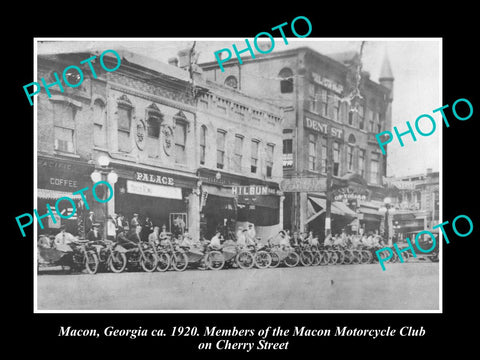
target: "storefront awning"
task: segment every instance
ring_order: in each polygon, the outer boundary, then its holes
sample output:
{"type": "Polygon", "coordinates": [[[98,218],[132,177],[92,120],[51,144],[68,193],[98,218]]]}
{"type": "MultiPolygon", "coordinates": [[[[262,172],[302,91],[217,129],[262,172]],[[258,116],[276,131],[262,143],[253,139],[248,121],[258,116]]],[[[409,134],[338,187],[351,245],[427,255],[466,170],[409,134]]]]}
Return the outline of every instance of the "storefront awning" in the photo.
{"type": "Polygon", "coordinates": [[[75,195],[70,192],[46,189],[37,189],[37,197],[40,199],[58,199],[62,197],[68,197],[74,199],[79,200],[81,199],[81,195],[79,194],[75,194],[75,195]]]}
{"type": "MultiPolygon", "coordinates": [[[[339,202],[333,201],[331,205],[331,212],[336,215],[356,217],[358,215],[346,205],[342,202],[339,202]]],[[[326,199],[313,197],[308,197],[309,201],[311,201],[322,208],[324,211],[326,208],[326,199]]]]}
{"type": "Polygon", "coordinates": [[[221,188],[216,186],[210,185],[204,185],[206,184],[202,185],[202,190],[207,192],[209,195],[213,195],[222,197],[233,198],[235,197],[232,192],[231,188],[221,188]]]}

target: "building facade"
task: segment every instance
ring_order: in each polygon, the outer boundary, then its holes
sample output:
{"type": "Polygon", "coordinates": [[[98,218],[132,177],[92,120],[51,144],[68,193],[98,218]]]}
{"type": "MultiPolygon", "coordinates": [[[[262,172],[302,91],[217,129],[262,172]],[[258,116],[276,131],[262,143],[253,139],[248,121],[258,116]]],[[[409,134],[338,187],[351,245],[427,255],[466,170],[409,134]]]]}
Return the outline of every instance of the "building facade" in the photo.
{"type": "Polygon", "coordinates": [[[391,109],[393,98],[393,77],[388,60],[384,60],[379,83],[372,81],[367,72],[359,72],[360,59],[358,53],[350,53],[325,56],[309,48],[304,47],[251,57],[243,57],[241,66],[235,59],[223,63],[224,73],[220,70],[216,62],[200,64],[209,79],[218,83],[233,87],[245,93],[274,103],[283,109],[285,118],[283,125],[283,178],[282,189],[285,193],[284,210],[284,227],[298,230],[313,230],[321,236],[325,229],[326,186],[327,170],[331,165],[332,175],[332,232],[338,232],[345,227],[350,231],[373,231],[379,229],[383,215],[378,211],[386,194],[382,180],[386,173],[387,155],[382,155],[375,137],[377,133],[391,129],[391,109]]]}
{"type": "MultiPolygon", "coordinates": [[[[40,216],[47,214],[46,206],[65,196],[74,198],[75,210],[69,202],[61,202],[58,209],[63,215],[76,212],[70,219],[61,218],[54,210],[56,223],[48,215],[44,218],[40,233],[54,234],[62,224],[73,234],[83,237],[92,221],[105,225],[108,215],[121,214],[130,220],[135,212],[139,214],[141,224],[148,216],[155,225],[165,225],[168,231],[173,231],[173,224],[181,219],[192,235],[198,237],[202,230],[207,237],[221,224],[252,221],[255,211],[268,217],[265,227],[279,226],[280,206],[279,180],[281,176],[281,113],[277,106],[265,103],[203,80],[200,73],[195,73],[195,86],[189,69],[160,62],[123,49],[117,51],[121,58],[121,66],[113,72],[105,72],[98,62],[92,62],[97,78],[92,76],[87,64],[79,65],[81,61],[99,53],[84,52],[38,55],[38,78],[44,78],[48,84],[55,81],[54,71],[60,75],[66,67],[75,64],[82,69],[84,77],[78,87],[68,87],[61,78],[63,90],[58,84],[50,87],[50,98],[43,90],[37,97],[37,208],[40,216]],[[105,204],[95,201],[90,190],[85,192],[86,200],[71,193],[86,187],[93,189],[92,174],[95,170],[104,173],[115,172],[117,180],[111,184],[114,190],[113,198],[105,204]],[[108,166],[103,168],[98,160],[102,157],[108,159],[108,166]],[[255,124],[251,117],[254,113],[263,114],[255,124]],[[254,157],[257,163],[258,170],[253,173],[253,165],[254,157]],[[88,219],[92,210],[94,219],[88,219]]],[[[80,80],[76,71],[66,74],[70,85],[80,80]]],[[[110,63],[116,60],[104,57],[106,66],[110,63]]]]}
{"type": "Polygon", "coordinates": [[[397,177],[389,177],[385,179],[389,186],[392,192],[392,197],[394,200],[395,212],[393,216],[393,228],[399,240],[403,239],[418,231],[427,230],[432,231],[433,227],[440,223],[439,208],[439,172],[434,172],[428,168],[426,173],[397,177]]]}

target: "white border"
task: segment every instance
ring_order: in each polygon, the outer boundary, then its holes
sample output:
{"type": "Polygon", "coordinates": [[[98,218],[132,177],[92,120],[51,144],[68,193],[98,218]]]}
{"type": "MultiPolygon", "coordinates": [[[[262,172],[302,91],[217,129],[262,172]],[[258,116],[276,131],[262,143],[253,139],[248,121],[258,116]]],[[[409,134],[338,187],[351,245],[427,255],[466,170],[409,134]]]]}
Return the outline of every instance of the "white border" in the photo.
{"type": "MultiPolygon", "coordinates": [[[[254,314],[263,313],[294,314],[345,313],[363,314],[368,313],[437,313],[443,313],[443,248],[442,233],[439,237],[439,249],[440,253],[439,268],[439,310],[433,310],[39,310],[37,300],[37,252],[36,241],[32,242],[34,249],[33,267],[34,275],[34,313],[116,313],[120,314],[131,313],[189,313],[204,314],[208,313],[221,314],[238,313],[236,314],[249,313],[254,314]]],[[[46,38],[33,38],[34,52],[34,79],[37,79],[37,41],[110,41],[114,42],[145,41],[190,41],[194,40],[205,41],[242,41],[242,38],[131,38],[116,38],[50,37],[46,38]]],[[[310,38],[287,38],[296,42],[321,41],[373,41],[395,42],[408,41],[439,41],[439,84],[440,88],[438,105],[443,106],[443,38],[439,37],[415,38],[384,38],[380,37],[364,38],[310,38]]],[[[443,148],[443,126],[440,126],[439,153],[439,219],[441,224],[443,221],[443,178],[442,154],[443,148]]],[[[37,207],[37,101],[34,101],[34,210],[37,207]]],[[[34,239],[37,239],[37,226],[33,225],[34,239]]]]}

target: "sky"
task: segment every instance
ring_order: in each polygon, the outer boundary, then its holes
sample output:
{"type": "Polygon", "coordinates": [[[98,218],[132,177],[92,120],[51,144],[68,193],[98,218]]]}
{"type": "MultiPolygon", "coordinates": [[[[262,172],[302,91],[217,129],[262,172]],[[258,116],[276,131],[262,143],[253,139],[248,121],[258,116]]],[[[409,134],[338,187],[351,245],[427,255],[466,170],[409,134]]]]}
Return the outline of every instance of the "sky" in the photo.
{"type": "MultiPolygon", "coordinates": [[[[368,71],[372,80],[377,82],[384,57],[388,55],[394,78],[394,97],[392,105],[392,126],[397,126],[400,133],[407,130],[407,120],[414,129],[415,120],[422,114],[431,115],[436,121],[436,130],[432,135],[425,137],[416,134],[417,139],[415,143],[410,135],[403,136],[404,147],[401,147],[396,137],[388,146],[387,176],[401,176],[425,173],[427,168],[439,171],[441,160],[441,136],[443,129],[441,115],[432,112],[441,106],[441,40],[437,39],[363,38],[348,39],[338,38],[288,38],[288,45],[280,38],[275,38],[275,46],[273,52],[291,49],[296,47],[307,46],[325,55],[332,53],[355,50],[360,51],[361,41],[365,41],[362,58],[363,70],[368,71]]],[[[176,56],[178,51],[192,46],[193,40],[197,41],[194,49],[200,52],[198,63],[215,61],[214,52],[223,48],[232,48],[233,42],[240,49],[246,48],[244,40],[237,38],[222,38],[213,40],[209,38],[199,38],[188,41],[184,38],[174,39],[149,38],[145,39],[126,38],[121,40],[111,39],[71,39],[56,38],[54,42],[38,43],[38,54],[87,49],[106,50],[120,46],[134,52],[165,62],[170,58],[176,56]]],[[[426,133],[430,131],[432,125],[424,118],[419,124],[420,129],[426,133]]]]}

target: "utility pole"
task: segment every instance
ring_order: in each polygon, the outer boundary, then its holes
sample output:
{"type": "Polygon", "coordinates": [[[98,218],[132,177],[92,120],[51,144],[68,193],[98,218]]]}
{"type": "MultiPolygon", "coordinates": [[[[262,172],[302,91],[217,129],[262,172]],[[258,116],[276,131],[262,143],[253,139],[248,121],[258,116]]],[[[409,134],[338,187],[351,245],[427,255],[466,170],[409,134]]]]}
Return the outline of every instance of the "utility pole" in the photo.
{"type": "Polygon", "coordinates": [[[326,205],[325,228],[325,237],[331,234],[331,213],[332,191],[332,186],[333,164],[333,155],[332,140],[330,134],[331,129],[329,125],[326,137],[327,143],[327,168],[326,191],[326,205]]]}

